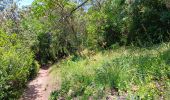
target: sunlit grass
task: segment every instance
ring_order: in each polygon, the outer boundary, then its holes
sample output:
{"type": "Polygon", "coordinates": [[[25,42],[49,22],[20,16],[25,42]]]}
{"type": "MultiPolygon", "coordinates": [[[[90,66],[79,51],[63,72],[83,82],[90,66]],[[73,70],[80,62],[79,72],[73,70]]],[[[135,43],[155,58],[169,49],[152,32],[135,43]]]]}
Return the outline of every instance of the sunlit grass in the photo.
{"type": "Polygon", "coordinates": [[[84,57],[80,57],[73,61],[74,56],[69,57],[65,60],[61,61],[60,64],[57,64],[58,67],[54,67],[54,69],[59,67],[61,71],[62,82],[60,90],[52,94],[53,99],[60,97],[65,97],[66,99],[73,98],[86,99],[90,97],[94,99],[101,99],[106,97],[110,94],[106,91],[110,91],[114,90],[117,94],[118,93],[128,98],[132,97],[142,99],[154,99],[155,97],[162,98],[160,97],[167,98],[169,90],[170,83],[168,74],[170,70],[168,62],[170,58],[170,52],[168,51],[170,46],[169,43],[158,45],[151,48],[126,47],[121,47],[116,49],[112,49],[104,51],[89,55],[87,52],[84,57]],[[164,94],[161,93],[164,92],[164,94]]]}

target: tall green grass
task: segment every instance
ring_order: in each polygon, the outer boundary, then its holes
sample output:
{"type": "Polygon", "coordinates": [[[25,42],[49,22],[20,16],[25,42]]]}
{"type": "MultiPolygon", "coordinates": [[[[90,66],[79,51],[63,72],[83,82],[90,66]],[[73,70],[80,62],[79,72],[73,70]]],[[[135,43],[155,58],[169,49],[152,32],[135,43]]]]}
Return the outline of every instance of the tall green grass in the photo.
{"type": "Polygon", "coordinates": [[[151,47],[153,48],[146,48],[126,47],[122,47],[118,49],[103,51],[105,52],[100,52],[92,56],[88,57],[80,58],[76,60],[71,59],[74,57],[67,58],[69,59],[63,61],[59,66],[61,67],[62,83],[61,90],[55,91],[51,94],[51,100],[56,100],[60,98],[70,99],[77,98],[80,100],[87,100],[91,98],[95,100],[101,100],[105,98],[112,97],[118,98],[123,97],[127,99],[141,99],[148,100],[159,99],[163,98],[165,100],[169,98],[170,88],[170,64],[169,66],[170,57],[169,44],[162,44],[162,45],[151,47]]]}

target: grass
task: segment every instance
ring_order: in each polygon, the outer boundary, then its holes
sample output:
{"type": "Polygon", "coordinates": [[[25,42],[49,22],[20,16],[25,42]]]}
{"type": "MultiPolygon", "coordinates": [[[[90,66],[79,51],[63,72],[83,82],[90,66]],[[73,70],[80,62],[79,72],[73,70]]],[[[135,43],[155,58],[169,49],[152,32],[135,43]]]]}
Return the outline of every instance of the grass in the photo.
{"type": "Polygon", "coordinates": [[[57,89],[55,90],[60,89],[61,85],[61,72],[59,71],[61,71],[59,67],[57,65],[59,64],[54,64],[54,65],[50,67],[49,72],[49,74],[48,85],[51,86],[51,87],[57,89]]]}
{"type": "Polygon", "coordinates": [[[122,47],[110,50],[99,52],[92,55],[88,53],[89,52],[84,53],[84,57],[79,57],[75,59],[75,57],[69,57],[58,64],[56,64],[60,69],[62,79],[61,89],[54,91],[51,95],[51,99],[56,100],[59,98],[64,98],[68,100],[76,98],[80,100],[86,100],[90,99],[96,100],[100,100],[108,98],[120,98],[122,97],[127,99],[146,100],[161,99],[168,100],[170,91],[170,67],[169,63],[170,59],[170,43],[163,43],[165,44],[158,45],[148,48],[126,47],[122,47]]]}

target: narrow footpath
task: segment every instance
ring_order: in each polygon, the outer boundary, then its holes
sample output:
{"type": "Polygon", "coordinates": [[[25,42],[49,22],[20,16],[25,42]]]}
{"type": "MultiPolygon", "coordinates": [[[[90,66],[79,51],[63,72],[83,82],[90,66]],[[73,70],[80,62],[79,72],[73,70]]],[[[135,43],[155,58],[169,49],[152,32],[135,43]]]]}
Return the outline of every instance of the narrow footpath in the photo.
{"type": "Polygon", "coordinates": [[[33,80],[28,83],[27,87],[24,92],[23,95],[20,100],[48,100],[51,92],[55,90],[57,87],[57,83],[55,84],[54,85],[51,81],[52,79],[49,74],[50,70],[49,72],[49,68],[41,68],[39,72],[37,77],[33,80]]]}

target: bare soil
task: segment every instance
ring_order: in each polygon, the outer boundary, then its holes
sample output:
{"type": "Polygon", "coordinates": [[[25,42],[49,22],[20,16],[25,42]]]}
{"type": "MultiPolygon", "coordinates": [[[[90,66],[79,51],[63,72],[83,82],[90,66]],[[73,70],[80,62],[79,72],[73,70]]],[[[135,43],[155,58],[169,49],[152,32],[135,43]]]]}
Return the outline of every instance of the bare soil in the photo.
{"type": "Polygon", "coordinates": [[[58,88],[58,86],[56,82],[55,84],[50,81],[54,79],[49,75],[50,70],[49,72],[50,69],[48,68],[41,68],[39,72],[37,77],[33,80],[28,83],[27,87],[24,92],[20,100],[48,100],[51,92],[58,88]]]}

